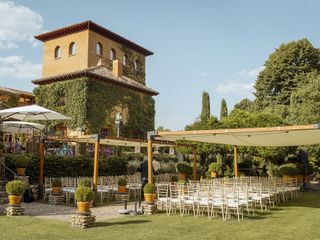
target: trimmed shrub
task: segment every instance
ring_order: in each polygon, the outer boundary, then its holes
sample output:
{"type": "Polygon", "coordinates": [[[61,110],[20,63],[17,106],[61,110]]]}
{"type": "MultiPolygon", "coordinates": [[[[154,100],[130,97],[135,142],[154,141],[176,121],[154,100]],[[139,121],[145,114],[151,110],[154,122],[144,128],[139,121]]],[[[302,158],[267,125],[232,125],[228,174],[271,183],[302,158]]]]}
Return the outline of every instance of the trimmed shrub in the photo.
{"type": "Polygon", "coordinates": [[[218,173],[221,169],[221,168],[220,164],[216,163],[211,163],[209,166],[209,167],[208,171],[211,172],[217,172],[218,173]]]}
{"type": "Polygon", "coordinates": [[[177,175],[173,175],[172,177],[171,175],[171,182],[178,182],[179,180],[179,179],[177,175]]]}
{"type": "Polygon", "coordinates": [[[93,200],[94,194],[93,196],[93,191],[88,187],[79,187],[76,189],[75,196],[76,200],[79,202],[89,202],[93,200]]]}
{"type": "Polygon", "coordinates": [[[31,158],[26,155],[22,154],[17,154],[15,158],[15,167],[18,168],[27,168],[29,164],[30,159],[31,158]]]}
{"type": "Polygon", "coordinates": [[[176,171],[176,167],[174,163],[172,162],[167,162],[169,163],[163,162],[160,163],[160,168],[159,172],[162,173],[174,173],[178,172],[176,171]]]}
{"type": "Polygon", "coordinates": [[[300,172],[296,164],[292,163],[286,163],[288,164],[284,164],[279,167],[279,172],[281,176],[286,175],[296,175],[300,174],[300,172]]]}
{"type": "Polygon", "coordinates": [[[24,192],[26,187],[25,183],[20,180],[12,180],[14,181],[9,181],[6,185],[6,190],[7,194],[12,195],[22,195],[24,192]]]}
{"type": "Polygon", "coordinates": [[[178,173],[183,173],[188,175],[192,174],[192,167],[187,164],[188,163],[181,162],[177,164],[176,167],[178,173]]]}
{"type": "Polygon", "coordinates": [[[156,189],[155,185],[151,183],[147,183],[144,187],[144,193],[149,194],[154,194],[156,193],[156,189]]]}
{"type": "Polygon", "coordinates": [[[84,179],[79,182],[79,187],[87,187],[91,188],[91,181],[88,179],[84,179]]]}
{"type": "Polygon", "coordinates": [[[51,185],[53,187],[61,187],[62,185],[62,184],[61,180],[56,178],[57,179],[53,179],[51,185]]]}
{"type": "Polygon", "coordinates": [[[126,186],[127,185],[127,181],[123,178],[120,178],[118,181],[118,186],[126,186]]]}

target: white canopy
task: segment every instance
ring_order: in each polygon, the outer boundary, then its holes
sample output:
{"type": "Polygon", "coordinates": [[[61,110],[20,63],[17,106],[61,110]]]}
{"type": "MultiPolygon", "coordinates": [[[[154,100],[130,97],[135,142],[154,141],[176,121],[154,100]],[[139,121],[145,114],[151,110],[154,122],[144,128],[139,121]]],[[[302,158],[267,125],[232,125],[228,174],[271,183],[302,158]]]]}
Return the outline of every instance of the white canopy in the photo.
{"type": "Polygon", "coordinates": [[[205,130],[193,131],[160,132],[157,132],[156,139],[161,140],[167,140],[171,141],[184,140],[190,141],[232,145],[241,146],[292,146],[309,145],[320,144],[320,127],[319,123],[314,125],[306,125],[292,126],[276,127],[256,128],[234,129],[205,130]]]}
{"type": "Polygon", "coordinates": [[[3,130],[4,132],[15,133],[30,133],[39,132],[45,128],[45,126],[41,124],[31,123],[31,122],[13,121],[5,121],[1,124],[3,124],[3,130]]]}
{"type": "Polygon", "coordinates": [[[59,113],[39,106],[37,105],[30,105],[28,106],[18,107],[1,110],[0,111],[0,116],[2,120],[11,118],[23,121],[31,120],[66,120],[70,119],[70,118],[59,113]]]}

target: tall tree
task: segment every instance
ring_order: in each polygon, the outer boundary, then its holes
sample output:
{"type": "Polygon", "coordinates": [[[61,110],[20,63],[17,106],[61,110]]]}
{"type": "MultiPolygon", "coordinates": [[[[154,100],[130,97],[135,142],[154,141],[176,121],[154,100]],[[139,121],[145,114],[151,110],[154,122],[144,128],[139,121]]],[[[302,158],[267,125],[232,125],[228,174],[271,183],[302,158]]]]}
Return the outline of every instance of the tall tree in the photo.
{"type": "Polygon", "coordinates": [[[208,92],[204,91],[202,95],[202,109],[200,117],[201,121],[205,122],[209,120],[210,118],[210,98],[208,92]]]}
{"type": "Polygon", "coordinates": [[[240,110],[248,111],[252,111],[253,106],[254,102],[247,98],[242,99],[240,102],[239,102],[234,105],[234,107],[233,111],[237,109],[240,110]]]}
{"type": "MultiPolygon", "coordinates": [[[[282,45],[271,54],[264,65],[265,69],[261,71],[255,84],[256,93],[255,94],[256,98],[255,103],[258,110],[264,110],[267,106],[282,105],[282,107],[289,107],[291,93],[296,90],[300,80],[300,77],[314,71],[319,72],[320,70],[320,56],[319,49],[315,48],[307,39],[301,39],[303,40],[293,41],[282,45]]],[[[282,113],[289,112],[285,109],[282,109],[282,113]]]]}
{"type": "Polygon", "coordinates": [[[226,100],[224,99],[223,98],[221,102],[220,115],[220,120],[221,120],[226,117],[228,116],[228,112],[226,100]]]}

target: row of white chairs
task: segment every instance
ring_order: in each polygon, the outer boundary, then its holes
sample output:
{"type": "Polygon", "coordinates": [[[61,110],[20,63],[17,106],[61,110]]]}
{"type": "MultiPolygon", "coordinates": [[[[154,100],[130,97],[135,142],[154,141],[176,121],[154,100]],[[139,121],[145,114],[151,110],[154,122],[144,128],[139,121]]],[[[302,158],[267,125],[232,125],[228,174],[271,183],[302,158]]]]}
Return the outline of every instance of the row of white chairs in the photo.
{"type": "Polygon", "coordinates": [[[239,221],[243,219],[244,211],[249,216],[254,216],[255,209],[260,208],[261,211],[265,211],[269,208],[286,201],[296,199],[299,194],[299,189],[296,180],[285,182],[281,179],[273,179],[262,178],[248,181],[237,179],[225,180],[221,179],[199,182],[192,181],[185,185],[179,184],[161,183],[157,184],[157,203],[159,207],[166,210],[167,214],[177,213],[178,209],[181,217],[192,212],[195,218],[206,213],[209,219],[221,215],[223,220],[230,219],[232,215],[236,215],[239,221]]]}

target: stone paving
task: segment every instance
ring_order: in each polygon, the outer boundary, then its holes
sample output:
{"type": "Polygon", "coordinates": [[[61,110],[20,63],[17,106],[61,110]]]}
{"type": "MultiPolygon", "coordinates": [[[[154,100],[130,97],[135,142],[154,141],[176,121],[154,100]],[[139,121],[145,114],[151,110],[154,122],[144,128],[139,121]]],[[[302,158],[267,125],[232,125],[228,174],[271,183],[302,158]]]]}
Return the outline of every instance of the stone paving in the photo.
{"type": "MultiPolygon", "coordinates": [[[[65,206],[61,205],[53,205],[45,203],[34,202],[32,203],[21,203],[22,207],[25,207],[25,215],[31,216],[44,219],[49,219],[65,221],[71,221],[71,217],[77,211],[76,207],[65,206]]],[[[111,204],[113,205],[102,206],[91,208],[92,214],[96,216],[96,220],[98,221],[116,218],[123,216],[117,212],[125,207],[119,204],[111,204]]],[[[8,205],[4,204],[0,204],[0,215],[3,215],[5,209],[8,205]]],[[[127,208],[130,210],[134,210],[134,203],[129,203],[127,208]]]]}

